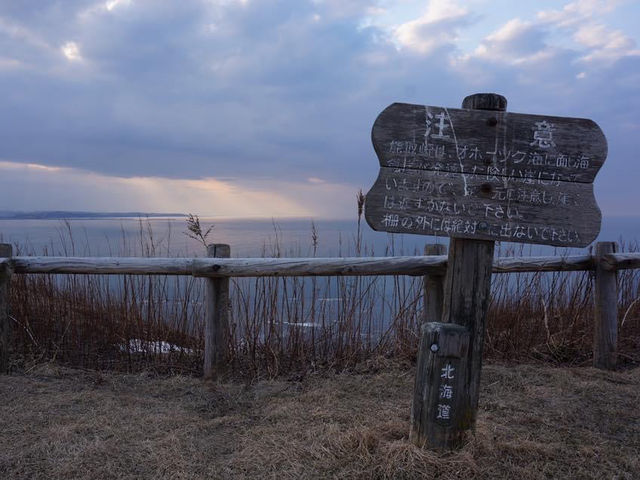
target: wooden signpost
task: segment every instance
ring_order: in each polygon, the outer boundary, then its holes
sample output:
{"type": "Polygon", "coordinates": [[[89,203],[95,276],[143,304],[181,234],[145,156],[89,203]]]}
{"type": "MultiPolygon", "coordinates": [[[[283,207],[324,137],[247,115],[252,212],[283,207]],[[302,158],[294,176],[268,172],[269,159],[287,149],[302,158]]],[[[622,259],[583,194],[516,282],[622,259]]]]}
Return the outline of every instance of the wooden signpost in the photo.
{"type": "Polygon", "coordinates": [[[506,98],[495,94],[476,94],[465,98],[461,109],[393,103],[378,116],[372,129],[372,141],[381,165],[379,176],[366,198],[365,219],[374,230],[451,237],[445,278],[441,321],[430,321],[422,326],[412,410],[411,438],[418,445],[448,449],[460,447],[468,430],[474,428],[477,412],[483,345],[495,240],[576,247],[584,247],[594,240],[600,229],[601,215],[593,194],[593,182],[607,155],[606,139],[598,126],[592,120],[506,113],[506,98]]]}
{"type": "Polygon", "coordinates": [[[467,97],[463,110],[395,103],[379,115],[373,127],[372,139],[381,167],[378,179],[366,197],[366,219],[373,229],[383,231],[577,247],[586,246],[594,240],[600,229],[601,214],[595,200],[592,183],[607,154],[606,140],[600,129],[592,120],[506,113],[506,99],[490,101],[486,95],[467,97]]]}

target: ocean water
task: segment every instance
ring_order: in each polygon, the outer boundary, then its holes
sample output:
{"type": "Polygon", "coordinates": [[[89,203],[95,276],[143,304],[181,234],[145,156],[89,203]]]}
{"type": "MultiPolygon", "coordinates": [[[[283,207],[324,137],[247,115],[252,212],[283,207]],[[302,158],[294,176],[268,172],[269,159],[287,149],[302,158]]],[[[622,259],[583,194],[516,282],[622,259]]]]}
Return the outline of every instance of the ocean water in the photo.
{"type": "MultiPolygon", "coordinates": [[[[23,255],[111,256],[204,256],[204,246],[188,237],[186,219],[181,217],[160,218],[113,218],[57,220],[0,220],[0,242],[14,244],[14,254],[23,255]]],[[[254,257],[269,256],[292,257],[312,257],[355,256],[358,252],[358,225],[356,220],[320,220],[304,219],[242,220],[201,218],[203,230],[214,225],[207,243],[226,243],[231,245],[232,257],[254,257]]],[[[448,243],[447,238],[404,234],[391,234],[373,231],[363,219],[360,228],[360,254],[370,256],[405,255],[421,254],[425,243],[448,243]]],[[[598,241],[620,241],[628,245],[640,240],[640,217],[604,217],[598,241]]],[[[514,248],[524,255],[581,254],[586,249],[561,249],[547,246],[501,243],[500,249],[514,248]]]]}

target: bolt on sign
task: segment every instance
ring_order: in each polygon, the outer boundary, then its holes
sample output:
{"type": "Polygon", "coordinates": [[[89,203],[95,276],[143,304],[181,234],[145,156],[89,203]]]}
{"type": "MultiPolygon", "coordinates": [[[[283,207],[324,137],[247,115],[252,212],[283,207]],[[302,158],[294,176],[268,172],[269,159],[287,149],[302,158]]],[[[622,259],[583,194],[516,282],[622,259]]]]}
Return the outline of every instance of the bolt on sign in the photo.
{"type": "Polygon", "coordinates": [[[593,241],[600,230],[601,214],[594,197],[593,180],[607,157],[607,142],[600,128],[592,120],[489,111],[393,103],[377,117],[372,130],[372,141],[381,166],[379,176],[366,198],[365,217],[372,229],[381,231],[541,244],[572,247],[584,247],[593,241]]]}

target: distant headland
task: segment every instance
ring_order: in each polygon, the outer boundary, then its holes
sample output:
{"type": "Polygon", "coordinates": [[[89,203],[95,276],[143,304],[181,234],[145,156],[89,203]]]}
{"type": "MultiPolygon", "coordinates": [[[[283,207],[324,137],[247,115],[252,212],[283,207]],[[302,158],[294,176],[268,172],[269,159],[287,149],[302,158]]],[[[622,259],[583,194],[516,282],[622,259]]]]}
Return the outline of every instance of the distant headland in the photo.
{"type": "Polygon", "coordinates": [[[0,211],[0,220],[17,220],[40,219],[46,220],[49,219],[92,219],[115,218],[146,218],[169,217],[186,217],[187,215],[183,213],[164,213],[132,212],[98,212],[76,211],[31,211],[27,212],[21,211],[0,211]]]}

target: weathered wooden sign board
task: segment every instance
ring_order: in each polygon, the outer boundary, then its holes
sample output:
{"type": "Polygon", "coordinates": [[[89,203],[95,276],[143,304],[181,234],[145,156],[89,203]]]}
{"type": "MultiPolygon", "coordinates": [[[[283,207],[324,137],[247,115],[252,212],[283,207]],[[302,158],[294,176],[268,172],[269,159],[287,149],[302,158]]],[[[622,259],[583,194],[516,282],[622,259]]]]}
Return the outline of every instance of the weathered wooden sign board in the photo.
{"type": "Polygon", "coordinates": [[[506,98],[495,94],[476,94],[465,98],[461,109],[393,103],[379,115],[373,126],[372,139],[381,166],[378,178],[366,197],[365,216],[370,226],[378,231],[451,236],[447,271],[444,279],[442,311],[422,325],[412,408],[410,437],[416,444],[439,448],[455,448],[463,443],[466,431],[474,428],[477,413],[486,313],[488,309],[495,240],[577,247],[587,246],[600,231],[601,214],[594,197],[593,182],[607,155],[607,142],[600,128],[592,120],[506,113],[506,98]]]}
{"type": "Polygon", "coordinates": [[[381,166],[378,179],[366,197],[365,219],[373,229],[382,231],[579,247],[586,246],[594,240],[600,230],[601,214],[595,200],[592,182],[607,156],[606,139],[597,124],[590,120],[479,110],[459,109],[394,103],[384,110],[375,121],[371,138],[381,166]]]}

